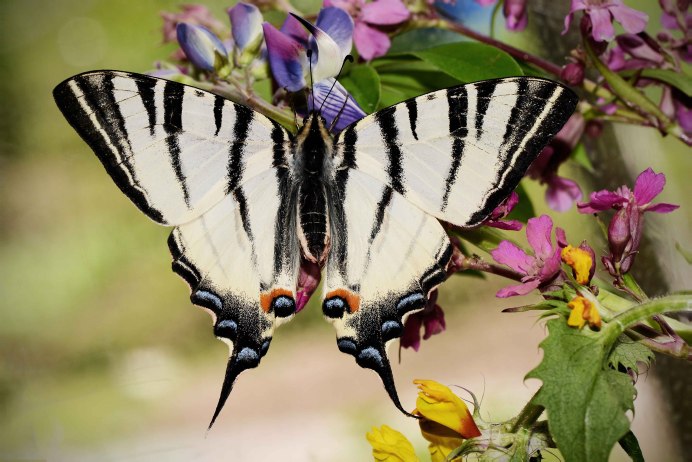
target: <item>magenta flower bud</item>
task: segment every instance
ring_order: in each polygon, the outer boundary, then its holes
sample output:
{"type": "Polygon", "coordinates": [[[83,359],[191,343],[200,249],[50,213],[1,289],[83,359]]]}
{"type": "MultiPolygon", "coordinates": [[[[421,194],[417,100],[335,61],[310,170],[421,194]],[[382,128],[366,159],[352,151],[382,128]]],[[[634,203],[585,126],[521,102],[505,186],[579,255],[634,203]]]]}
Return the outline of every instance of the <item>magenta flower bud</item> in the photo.
{"type": "Polygon", "coordinates": [[[506,20],[506,28],[513,31],[521,31],[526,28],[528,21],[527,9],[526,8],[527,0],[505,0],[503,7],[503,14],[506,20]]]}
{"type": "Polygon", "coordinates": [[[180,45],[186,56],[193,65],[201,70],[212,71],[218,70],[226,64],[228,59],[226,50],[220,39],[207,29],[203,27],[181,22],[177,27],[177,38],[180,45]]]}
{"type": "Polygon", "coordinates": [[[561,73],[561,77],[568,85],[578,86],[582,84],[584,77],[584,64],[581,62],[575,62],[573,63],[569,63],[562,68],[561,73]]]}
{"type": "Polygon", "coordinates": [[[617,262],[621,260],[627,246],[631,239],[630,226],[630,215],[632,211],[630,207],[625,207],[616,212],[608,227],[608,239],[611,257],[617,262]]]}

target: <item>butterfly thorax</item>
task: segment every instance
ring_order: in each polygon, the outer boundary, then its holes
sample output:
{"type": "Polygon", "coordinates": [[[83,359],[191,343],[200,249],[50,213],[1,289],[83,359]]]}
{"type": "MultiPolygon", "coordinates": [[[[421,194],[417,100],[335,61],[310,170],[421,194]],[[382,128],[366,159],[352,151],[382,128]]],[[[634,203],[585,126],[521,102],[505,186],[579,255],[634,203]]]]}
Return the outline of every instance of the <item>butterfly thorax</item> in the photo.
{"type": "Polygon", "coordinates": [[[322,116],[317,113],[313,112],[305,120],[293,142],[294,164],[294,175],[298,189],[297,215],[299,219],[297,225],[299,238],[304,256],[309,260],[316,263],[323,264],[329,251],[330,241],[328,207],[326,186],[329,182],[329,173],[331,169],[331,154],[333,147],[333,141],[322,116]]]}

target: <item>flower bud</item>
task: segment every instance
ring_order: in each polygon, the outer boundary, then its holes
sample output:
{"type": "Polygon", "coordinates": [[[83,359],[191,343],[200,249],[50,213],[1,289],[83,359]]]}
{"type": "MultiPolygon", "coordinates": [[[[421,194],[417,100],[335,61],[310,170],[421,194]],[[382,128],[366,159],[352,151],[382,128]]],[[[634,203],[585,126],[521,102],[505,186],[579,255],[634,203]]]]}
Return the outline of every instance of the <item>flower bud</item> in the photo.
{"type": "Polygon", "coordinates": [[[569,63],[562,68],[560,77],[569,85],[577,86],[582,84],[584,77],[584,64],[581,62],[573,62],[569,63]]]}
{"type": "Polygon", "coordinates": [[[177,27],[177,38],[180,45],[186,56],[193,65],[200,69],[212,72],[218,71],[228,64],[228,58],[226,49],[221,41],[212,33],[207,28],[186,23],[180,23],[177,27]]]}
{"type": "Polygon", "coordinates": [[[231,24],[231,30],[232,34],[238,54],[236,56],[237,64],[244,65],[252,61],[259,51],[262,43],[263,34],[262,27],[262,16],[258,8],[254,5],[242,2],[227,10],[231,24]]]}
{"type": "Polygon", "coordinates": [[[503,14],[506,19],[506,28],[513,31],[521,31],[525,29],[528,21],[527,8],[526,9],[527,0],[505,0],[503,6],[503,14]]]}

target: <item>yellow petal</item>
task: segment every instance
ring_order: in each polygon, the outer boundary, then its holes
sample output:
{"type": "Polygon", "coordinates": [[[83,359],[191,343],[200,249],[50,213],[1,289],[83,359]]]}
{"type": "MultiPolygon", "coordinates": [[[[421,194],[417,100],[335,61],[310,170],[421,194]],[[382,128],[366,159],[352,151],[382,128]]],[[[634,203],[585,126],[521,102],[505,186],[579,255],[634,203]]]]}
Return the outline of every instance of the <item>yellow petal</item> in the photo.
{"type": "Polygon", "coordinates": [[[602,323],[600,315],[597,308],[593,304],[589,303],[589,305],[585,308],[583,317],[588,322],[590,327],[595,328],[600,328],[602,323]]]}
{"type": "Polygon", "coordinates": [[[404,435],[385,424],[379,429],[375,427],[370,432],[366,434],[366,437],[373,448],[373,456],[376,461],[391,462],[418,462],[419,460],[415,454],[414,448],[404,435]]]}
{"type": "Polygon", "coordinates": [[[432,380],[414,380],[414,384],[418,385],[420,391],[416,403],[418,413],[428,419],[443,425],[457,432],[464,438],[470,438],[478,436],[481,434],[472,417],[465,403],[447,387],[432,380]]]}
{"type": "Polygon", "coordinates": [[[578,283],[583,285],[588,283],[591,268],[593,264],[593,260],[590,254],[584,249],[572,247],[570,244],[561,251],[561,260],[571,267],[575,278],[578,283]]]}
{"type": "Polygon", "coordinates": [[[419,421],[422,436],[431,443],[428,448],[430,453],[432,462],[445,461],[447,457],[451,452],[462,444],[464,440],[456,431],[450,429],[445,426],[431,420],[422,417],[419,421]]]}
{"type": "Polygon", "coordinates": [[[585,314],[584,316],[585,310],[590,309],[591,305],[589,301],[583,297],[578,296],[568,303],[568,306],[571,310],[571,312],[567,322],[569,326],[574,327],[581,329],[586,323],[585,314]]]}

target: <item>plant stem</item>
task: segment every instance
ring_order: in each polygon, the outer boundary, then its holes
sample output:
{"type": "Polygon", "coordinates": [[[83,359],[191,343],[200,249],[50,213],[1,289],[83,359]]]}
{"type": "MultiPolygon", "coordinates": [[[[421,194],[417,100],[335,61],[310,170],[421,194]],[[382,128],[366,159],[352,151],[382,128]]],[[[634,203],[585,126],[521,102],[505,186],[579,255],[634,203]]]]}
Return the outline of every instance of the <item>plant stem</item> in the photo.
{"type": "Polygon", "coordinates": [[[532,403],[538,393],[538,391],[529,401],[517,416],[509,432],[515,433],[522,428],[528,428],[536,422],[545,409],[543,406],[532,403]]]}
{"type": "Polygon", "coordinates": [[[623,285],[629,289],[635,296],[639,301],[644,301],[649,300],[649,298],[630,273],[627,273],[623,275],[622,274],[621,278],[623,285]]]}
{"type": "Polygon", "coordinates": [[[459,271],[470,270],[474,270],[493,274],[517,281],[521,281],[523,276],[519,273],[511,269],[492,263],[488,262],[475,255],[470,257],[462,256],[460,267],[459,271]]]}

